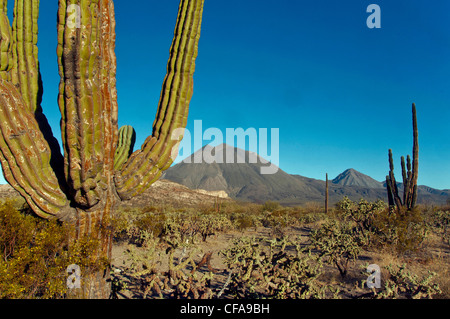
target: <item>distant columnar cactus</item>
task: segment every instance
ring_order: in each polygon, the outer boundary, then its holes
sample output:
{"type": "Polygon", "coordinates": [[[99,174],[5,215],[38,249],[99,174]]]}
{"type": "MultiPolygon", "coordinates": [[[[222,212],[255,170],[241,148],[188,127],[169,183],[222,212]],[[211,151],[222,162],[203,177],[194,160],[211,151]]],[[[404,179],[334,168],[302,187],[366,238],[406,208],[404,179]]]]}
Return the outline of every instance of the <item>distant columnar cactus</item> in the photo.
{"type": "MultiPolygon", "coordinates": [[[[0,0],[0,158],[5,178],[26,200],[36,214],[44,218],[57,218],[76,226],[72,240],[87,236],[96,237],[102,242],[101,256],[109,257],[111,253],[111,234],[104,231],[109,228],[111,215],[118,202],[129,199],[142,192],[161,176],[162,172],[172,164],[174,148],[182,137],[172,138],[172,131],[186,126],[189,104],[193,91],[193,76],[198,49],[204,0],[181,0],[167,68],[152,134],[136,152],[132,153],[135,136],[134,130],[127,126],[118,133],[118,111],[116,85],[115,24],[113,0],[59,0],[57,28],[58,34],[57,52],[60,80],[58,102],[62,118],[61,123],[63,154],[41,109],[42,90],[37,47],[39,0],[16,0],[14,6],[14,20],[11,27],[7,14],[7,0],[0,0]],[[79,9],[78,22],[73,24],[72,7],[79,9]]],[[[85,297],[107,297],[107,288],[97,287],[85,292],[85,297]]]]}
{"type": "Polygon", "coordinates": [[[403,184],[404,189],[403,198],[400,198],[397,183],[394,174],[394,168],[392,150],[389,148],[389,162],[390,168],[389,175],[386,176],[386,180],[389,204],[391,207],[396,206],[398,210],[405,208],[410,211],[415,206],[417,199],[418,164],[419,152],[417,123],[416,108],[414,102],[412,106],[413,126],[413,159],[411,165],[411,159],[409,155],[407,156],[406,165],[405,164],[405,159],[402,155],[401,161],[403,184]]]}

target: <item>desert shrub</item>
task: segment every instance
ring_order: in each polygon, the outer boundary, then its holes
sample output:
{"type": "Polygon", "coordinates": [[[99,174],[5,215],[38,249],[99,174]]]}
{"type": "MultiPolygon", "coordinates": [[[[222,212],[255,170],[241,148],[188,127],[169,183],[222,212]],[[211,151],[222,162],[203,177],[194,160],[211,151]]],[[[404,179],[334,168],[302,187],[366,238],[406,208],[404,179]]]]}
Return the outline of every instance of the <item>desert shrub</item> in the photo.
{"type": "Polygon", "coordinates": [[[22,299],[35,298],[62,298],[66,296],[67,290],[66,282],[67,278],[66,270],[69,265],[76,264],[81,268],[83,274],[99,269],[103,261],[93,259],[99,246],[95,240],[83,239],[69,245],[67,240],[70,229],[53,220],[44,220],[28,213],[30,209],[26,208],[21,211],[17,210],[9,201],[0,204],[0,249],[2,253],[0,260],[0,298],[18,298],[22,299]]]}
{"type": "Polygon", "coordinates": [[[167,214],[167,218],[164,222],[161,237],[164,241],[174,247],[182,245],[194,244],[199,235],[203,241],[206,241],[207,237],[218,234],[218,232],[224,232],[234,228],[233,219],[230,219],[226,214],[213,212],[199,212],[192,211],[188,212],[179,212],[167,214]]]}
{"type": "Polygon", "coordinates": [[[239,231],[243,231],[251,227],[254,227],[254,219],[250,216],[241,214],[241,215],[238,216],[231,219],[235,222],[236,227],[239,231]]]}
{"type": "Polygon", "coordinates": [[[245,208],[245,212],[248,214],[259,215],[262,211],[263,213],[263,209],[261,204],[251,203],[246,203],[244,204],[240,204],[245,208]]]}
{"type": "Polygon", "coordinates": [[[119,242],[128,240],[128,231],[130,227],[130,225],[129,221],[124,214],[116,214],[118,215],[112,217],[111,219],[113,230],[113,239],[115,242],[119,242]]]}
{"type": "Polygon", "coordinates": [[[144,252],[138,252],[131,244],[126,252],[130,264],[126,268],[125,275],[128,281],[124,281],[123,275],[115,274],[113,279],[116,283],[114,293],[117,295],[124,287],[137,293],[140,298],[181,299],[210,299],[214,297],[217,289],[211,287],[211,280],[216,270],[212,268],[210,264],[211,252],[206,253],[200,261],[196,262],[194,258],[199,252],[198,248],[192,248],[188,251],[184,246],[182,252],[176,259],[175,254],[180,249],[171,247],[165,251],[168,256],[168,269],[163,270],[157,265],[161,263],[162,255],[161,243],[157,242],[155,238],[152,238],[144,252]],[[199,269],[205,265],[209,268],[209,272],[204,272],[199,269]]]}
{"type": "Polygon", "coordinates": [[[135,223],[138,218],[142,215],[142,211],[140,209],[125,207],[119,207],[115,213],[111,218],[111,222],[113,229],[113,239],[117,242],[124,241],[128,241],[136,231],[135,223]]]}
{"type": "Polygon", "coordinates": [[[281,205],[277,202],[273,201],[267,201],[263,204],[262,209],[264,211],[274,212],[279,209],[280,209],[281,205]]]}
{"type": "Polygon", "coordinates": [[[442,240],[447,244],[450,245],[450,210],[446,210],[438,209],[434,211],[433,211],[431,215],[428,220],[429,225],[440,235],[442,236],[442,240]]]}
{"type": "MultiPolygon", "coordinates": [[[[113,220],[114,230],[114,237],[116,241],[128,241],[128,243],[142,246],[149,237],[159,238],[166,243],[171,243],[175,248],[180,245],[184,245],[188,242],[193,243],[198,236],[204,241],[210,236],[233,229],[235,227],[237,216],[243,216],[244,215],[234,213],[228,214],[211,210],[207,211],[204,210],[200,212],[193,209],[176,210],[160,209],[155,208],[153,212],[144,212],[140,209],[135,210],[126,209],[119,214],[113,220]]],[[[242,224],[242,230],[248,226],[242,224]]]]}
{"type": "Polygon", "coordinates": [[[272,212],[265,211],[260,219],[263,226],[267,228],[271,228],[271,232],[273,237],[277,237],[281,238],[285,236],[288,228],[297,224],[299,219],[294,215],[293,215],[291,209],[280,209],[276,211],[272,212]]]}
{"type": "Polygon", "coordinates": [[[262,219],[262,225],[265,227],[274,227],[278,226],[285,227],[295,222],[293,218],[285,211],[284,210],[280,210],[278,211],[270,212],[266,211],[263,216],[262,219]]]}
{"type": "Polygon", "coordinates": [[[307,212],[315,214],[324,213],[324,209],[322,204],[315,202],[306,202],[303,206],[304,210],[307,212]]]}
{"type": "Polygon", "coordinates": [[[198,232],[201,237],[203,241],[206,241],[208,236],[216,235],[220,232],[225,232],[234,228],[233,224],[229,218],[222,214],[210,213],[208,214],[204,214],[200,215],[198,222],[198,232]]]}
{"type": "Polygon", "coordinates": [[[157,207],[150,205],[148,205],[142,208],[142,210],[143,213],[156,213],[161,211],[161,209],[157,207]]]}
{"type": "Polygon", "coordinates": [[[364,247],[373,246],[389,246],[400,252],[412,251],[418,249],[426,237],[428,232],[428,228],[422,217],[420,209],[416,208],[412,210],[403,210],[399,212],[389,209],[384,202],[379,200],[372,203],[362,199],[359,203],[352,201],[345,196],[344,199],[336,204],[336,210],[338,215],[338,219],[345,221],[354,223],[355,226],[354,233],[360,243],[365,243],[364,247]]]}
{"type": "Polygon", "coordinates": [[[214,291],[211,286],[211,281],[216,270],[211,267],[210,260],[212,252],[207,252],[199,262],[196,262],[193,257],[198,254],[199,249],[195,248],[189,252],[188,257],[184,257],[185,251],[183,251],[183,255],[175,261],[174,254],[176,250],[171,250],[169,253],[169,268],[167,272],[163,273],[164,278],[164,287],[161,280],[160,286],[165,288],[165,290],[170,292],[168,297],[179,299],[183,298],[194,299],[212,299],[214,295],[214,291]],[[199,270],[203,265],[207,265],[210,272],[200,272],[199,270]],[[189,264],[190,270],[186,269],[189,264]]]}
{"type": "Polygon", "coordinates": [[[445,230],[450,226],[450,210],[437,210],[433,213],[432,218],[432,220],[433,226],[438,228],[444,231],[445,230]]]}
{"type": "Polygon", "coordinates": [[[261,221],[260,214],[238,213],[233,213],[228,215],[228,218],[234,226],[234,228],[242,232],[250,228],[254,228],[256,230],[257,227],[261,226],[261,221]]]}
{"type": "Polygon", "coordinates": [[[356,224],[359,231],[373,232],[376,230],[374,226],[374,221],[381,213],[387,209],[387,205],[383,201],[379,200],[375,202],[369,202],[363,199],[356,203],[348,199],[348,197],[344,197],[341,201],[336,204],[337,212],[341,214],[344,219],[351,220],[356,224]]]}
{"type": "Polygon", "coordinates": [[[291,218],[296,221],[296,222],[300,220],[300,219],[304,214],[304,212],[302,210],[295,207],[286,207],[282,210],[290,216],[290,218],[291,218]]]}
{"type": "Polygon", "coordinates": [[[434,295],[440,294],[441,290],[438,284],[434,283],[433,280],[436,275],[436,273],[428,271],[428,274],[424,276],[419,276],[407,270],[406,265],[405,264],[398,266],[390,264],[384,268],[388,271],[388,277],[383,280],[384,283],[378,292],[374,287],[372,294],[364,294],[370,298],[385,299],[397,299],[401,298],[412,299],[432,299],[434,295]]]}
{"type": "Polygon", "coordinates": [[[168,215],[163,225],[163,229],[161,237],[165,242],[175,248],[184,245],[188,244],[193,242],[195,236],[198,231],[197,226],[195,223],[195,219],[191,216],[183,216],[179,214],[172,213],[168,215]]]}
{"type": "Polygon", "coordinates": [[[378,244],[385,245],[389,245],[401,253],[411,251],[415,251],[419,248],[426,238],[429,230],[428,226],[424,221],[420,212],[417,208],[410,211],[399,211],[385,210],[375,219],[373,223],[377,233],[378,244]]]}
{"type": "Polygon", "coordinates": [[[149,236],[157,237],[161,236],[164,229],[164,224],[167,218],[166,213],[157,211],[157,209],[150,211],[140,209],[132,209],[127,208],[119,210],[112,219],[112,223],[114,231],[113,233],[113,237],[116,242],[126,242],[141,246],[143,245],[149,236]]]}
{"type": "Polygon", "coordinates": [[[304,211],[300,211],[297,215],[297,219],[299,224],[309,224],[321,221],[327,220],[329,217],[323,211],[315,213],[315,212],[304,211]]]}
{"type": "Polygon", "coordinates": [[[56,223],[39,220],[30,215],[24,215],[12,207],[7,201],[0,206],[0,248],[3,253],[0,263],[0,298],[60,298],[64,296],[65,290],[65,278],[64,269],[68,266],[67,261],[61,254],[65,248],[65,234],[56,223]]]}
{"type": "Polygon", "coordinates": [[[125,253],[128,257],[128,261],[130,262],[129,270],[131,270],[131,273],[139,275],[140,272],[151,272],[155,271],[158,265],[162,263],[162,258],[164,251],[163,246],[157,238],[151,237],[146,243],[143,249],[138,249],[133,245],[128,245],[125,253]]]}
{"type": "Polygon", "coordinates": [[[167,218],[166,214],[162,213],[148,213],[143,215],[134,222],[134,224],[137,228],[138,229],[142,231],[146,231],[151,234],[155,237],[159,237],[162,233],[164,229],[164,225],[167,219],[167,218]]]}
{"type": "Polygon", "coordinates": [[[312,202],[308,202],[301,206],[290,207],[288,211],[290,215],[297,224],[309,224],[328,219],[330,216],[331,208],[326,215],[323,208],[319,203],[312,202]]]}
{"type": "Polygon", "coordinates": [[[336,204],[336,209],[335,213],[337,218],[342,221],[348,222],[354,225],[353,234],[361,245],[366,247],[380,240],[376,237],[379,232],[376,221],[384,212],[388,211],[387,205],[383,201],[379,200],[375,202],[369,202],[363,199],[362,199],[357,203],[345,196],[341,201],[336,204]]]}
{"type": "Polygon", "coordinates": [[[2,254],[2,259],[5,261],[14,254],[15,250],[25,246],[33,239],[33,234],[36,224],[36,220],[31,217],[33,216],[26,216],[20,213],[9,200],[0,204],[0,227],[2,228],[0,234],[0,251],[2,254]]]}
{"type": "Polygon", "coordinates": [[[221,212],[227,214],[234,214],[232,213],[242,214],[246,213],[248,210],[247,204],[242,204],[232,201],[228,201],[230,202],[224,202],[221,206],[221,212]]]}
{"type": "Polygon", "coordinates": [[[232,246],[220,252],[225,257],[225,263],[230,270],[228,284],[225,290],[227,294],[235,298],[276,298],[280,299],[295,298],[323,298],[326,293],[326,287],[319,285],[318,278],[321,273],[322,263],[302,248],[299,241],[292,241],[285,238],[281,240],[276,239],[270,240],[259,238],[242,237],[235,240],[232,246]]]}
{"type": "Polygon", "coordinates": [[[337,267],[341,276],[345,277],[347,273],[349,262],[357,259],[361,250],[362,243],[358,242],[358,238],[355,237],[354,228],[349,223],[333,220],[327,222],[317,229],[312,232],[310,236],[312,246],[319,250],[319,256],[324,258],[328,263],[337,267]]]}

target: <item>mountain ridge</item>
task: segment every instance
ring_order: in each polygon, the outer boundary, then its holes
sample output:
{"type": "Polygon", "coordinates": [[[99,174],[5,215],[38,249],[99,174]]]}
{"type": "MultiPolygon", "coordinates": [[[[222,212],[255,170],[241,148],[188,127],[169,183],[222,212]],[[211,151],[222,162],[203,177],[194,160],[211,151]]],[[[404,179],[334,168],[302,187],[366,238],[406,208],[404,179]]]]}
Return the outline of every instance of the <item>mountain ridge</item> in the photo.
{"type": "MultiPolygon", "coordinates": [[[[325,181],[294,174],[289,174],[280,168],[274,174],[266,175],[260,174],[261,167],[270,164],[256,153],[257,162],[251,163],[246,160],[242,163],[242,158],[249,159],[252,153],[226,144],[221,144],[215,147],[207,145],[189,156],[184,160],[168,169],[164,174],[162,178],[184,185],[192,189],[205,189],[209,191],[224,191],[232,198],[236,200],[247,201],[262,203],[268,200],[276,201],[286,205],[300,205],[309,202],[323,203],[325,194],[325,181]],[[208,155],[214,154],[214,158],[220,161],[209,164],[200,160],[205,150],[208,155]],[[233,163],[226,163],[225,156],[230,147],[233,152],[234,159],[233,163]],[[197,164],[193,161],[197,157],[197,164]],[[237,163],[238,158],[241,162],[237,163]]],[[[379,199],[387,202],[387,192],[384,184],[354,169],[350,168],[335,177],[329,184],[329,199],[331,204],[335,203],[345,196],[357,201],[362,198],[372,201],[379,199]]],[[[450,190],[437,190],[427,186],[419,186],[418,203],[427,203],[444,204],[450,196],[450,190]]],[[[399,192],[403,189],[399,183],[399,192]]]]}

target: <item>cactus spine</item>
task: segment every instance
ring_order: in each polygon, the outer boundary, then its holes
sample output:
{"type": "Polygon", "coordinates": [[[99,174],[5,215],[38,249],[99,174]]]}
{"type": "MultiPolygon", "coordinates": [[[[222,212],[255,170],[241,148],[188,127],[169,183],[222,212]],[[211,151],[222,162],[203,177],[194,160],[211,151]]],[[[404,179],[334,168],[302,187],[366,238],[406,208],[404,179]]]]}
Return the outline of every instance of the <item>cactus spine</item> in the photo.
{"type": "MultiPolygon", "coordinates": [[[[37,214],[44,218],[57,218],[74,226],[73,241],[86,235],[100,239],[102,246],[98,253],[100,257],[111,257],[111,233],[106,231],[115,206],[119,201],[129,199],[143,191],[159,178],[162,172],[172,164],[172,148],[181,140],[172,140],[172,131],[186,126],[189,104],[193,90],[193,76],[198,49],[204,0],[180,0],[178,16],[165,79],[163,85],[152,135],[145,141],[140,150],[131,154],[135,138],[134,131],[130,126],[118,131],[118,111],[116,86],[115,27],[113,0],[59,0],[57,28],[58,34],[57,54],[60,78],[58,102],[62,118],[61,125],[64,156],[41,109],[42,83],[40,76],[37,45],[39,0],[15,0],[14,20],[11,26],[7,16],[7,0],[0,0],[0,158],[5,178],[22,195],[37,214]],[[71,5],[77,5],[80,9],[80,24],[74,24],[68,10],[71,5]]],[[[105,277],[92,279],[93,284],[83,290],[83,297],[108,297],[108,287],[105,277]]]]}
{"type": "Polygon", "coordinates": [[[394,167],[392,151],[393,150],[389,149],[389,163],[390,169],[389,174],[386,178],[389,206],[393,207],[396,206],[399,211],[404,208],[411,210],[416,206],[418,186],[417,187],[418,175],[418,169],[419,147],[418,140],[417,117],[415,104],[413,102],[412,107],[413,129],[413,157],[412,164],[409,154],[407,157],[405,166],[405,159],[402,155],[401,160],[403,187],[403,198],[400,197],[396,180],[394,174],[394,167]]]}

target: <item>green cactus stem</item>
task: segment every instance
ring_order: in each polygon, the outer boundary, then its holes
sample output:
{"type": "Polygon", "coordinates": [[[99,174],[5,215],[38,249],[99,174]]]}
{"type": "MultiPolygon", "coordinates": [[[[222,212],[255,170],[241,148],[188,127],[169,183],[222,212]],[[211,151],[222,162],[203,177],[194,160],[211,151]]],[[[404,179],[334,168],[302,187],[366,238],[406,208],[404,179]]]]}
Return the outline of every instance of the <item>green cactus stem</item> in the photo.
{"type": "Polygon", "coordinates": [[[58,60],[61,79],[59,91],[59,104],[62,117],[62,135],[64,147],[64,156],[65,177],[71,188],[74,201],[79,205],[86,208],[92,207],[99,203],[112,178],[113,156],[112,150],[117,140],[117,125],[116,116],[112,115],[116,110],[111,102],[115,93],[115,82],[110,80],[115,77],[115,67],[111,66],[115,60],[114,51],[114,34],[113,30],[114,16],[112,2],[104,0],[94,1],[98,4],[85,5],[81,0],[75,1],[60,0],[58,15],[58,60]],[[73,17],[67,13],[68,3],[79,5],[81,9],[81,24],[79,29],[68,21],[73,17]]]}
{"type": "Polygon", "coordinates": [[[1,127],[2,135],[0,160],[2,165],[4,175],[8,182],[19,191],[38,215],[47,218],[64,211],[68,203],[67,199],[60,187],[60,178],[56,163],[61,157],[57,140],[53,137],[51,130],[40,106],[42,92],[37,55],[37,22],[39,1],[30,1],[20,0],[15,2],[14,11],[14,20],[11,28],[7,15],[7,0],[0,2],[0,25],[2,37],[0,43],[2,54],[0,69],[1,77],[1,127]]]}
{"type": "Polygon", "coordinates": [[[42,134],[32,112],[26,107],[23,98],[12,83],[4,80],[0,80],[0,104],[1,132],[0,145],[2,156],[2,161],[5,177],[24,197],[38,215],[45,218],[57,214],[68,204],[66,196],[61,190],[56,176],[50,165],[50,148],[42,134]]]}
{"type": "Polygon", "coordinates": [[[11,82],[19,87],[26,106],[33,112],[40,106],[41,95],[39,82],[40,80],[37,43],[38,31],[38,27],[37,23],[39,12],[39,1],[15,1],[12,34],[14,40],[13,45],[13,67],[11,71],[11,82]]]}
{"type": "Polygon", "coordinates": [[[389,207],[395,207],[395,203],[393,195],[393,192],[390,181],[388,174],[386,177],[386,184],[388,197],[388,201],[389,207]]]}
{"type": "Polygon", "coordinates": [[[388,180],[390,185],[390,189],[392,193],[392,197],[396,207],[400,208],[404,206],[400,198],[398,188],[397,182],[395,178],[394,171],[394,163],[393,158],[392,149],[389,149],[389,163],[390,169],[388,177],[388,180]]]}
{"type": "Polygon", "coordinates": [[[419,148],[418,137],[417,118],[416,107],[414,103],[412,104],[413,128],[413,157],[411,179],[412,185],[410,185],[410,192],[412,192],[411,197],[410,195],[411,200],[409,205],[411,208],[415,207],[417,199],[418,185],[418,178],[419,156],[419,148]]]}
{"type": "Polygon", "coordinates": [[[1,38],[0,51],[0,77],[5,80],[10,80],[10,71],[12,67],[13,62],[12,57],[12,31],[9,20],[7,14],[7,0],[0,0],[0,34],[1,38]]]}
{"type": "Polygon", "coordinates": [[[127,125],[119,128],[119,137],[118,144],[115,155],[114,160],[114,171],[120,170],[122,166],[128,159],[132,153],[136,139],[136,135],[135,131],[132,126],[127,125]]]}

